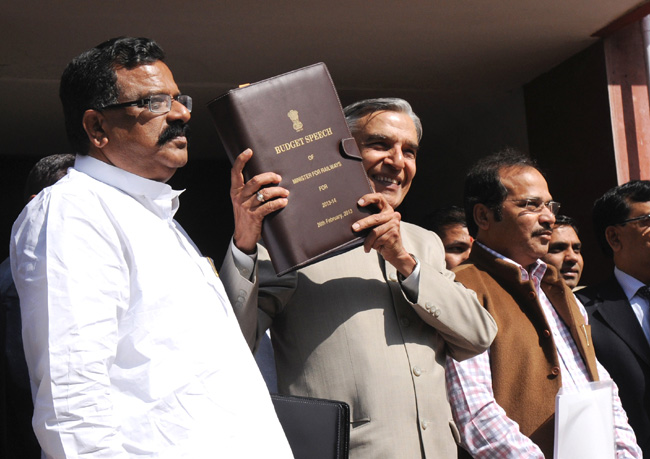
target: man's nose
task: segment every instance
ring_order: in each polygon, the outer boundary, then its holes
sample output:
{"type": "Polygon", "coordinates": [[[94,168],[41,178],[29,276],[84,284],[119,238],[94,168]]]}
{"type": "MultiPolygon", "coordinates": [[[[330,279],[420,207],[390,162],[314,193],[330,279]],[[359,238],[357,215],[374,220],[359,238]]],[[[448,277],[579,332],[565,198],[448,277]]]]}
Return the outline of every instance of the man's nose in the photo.
{"type": "Polygon", "coordinates": [[[396,169],[404,169],[405,163],[403,152],[400,145],[394,145],[388,152],[387,158],[384,162],[390,165],[396,169]]]}
{"type": "Polygon", "coordinates": [[[555,224],[555,216],[547,206],[543,206],[543,207],[540,214],[539,221],[547,223],[551,225],[555,224]]]}
{"type": "Polygon", "coordinates": [[[565,253],[565,261],[569,261],[575,263],[577,263],[579,259],[579,255],[571,248],[569,248],[565,253]]]}
{"type": "Polygon", "coordinates": [[[182,120],[185,124],[190,120],[191,114],[187,107],[178,101],[172,98],[172,105],[171,109],[168,113],[168,118],[174,120],[182,120]]]}

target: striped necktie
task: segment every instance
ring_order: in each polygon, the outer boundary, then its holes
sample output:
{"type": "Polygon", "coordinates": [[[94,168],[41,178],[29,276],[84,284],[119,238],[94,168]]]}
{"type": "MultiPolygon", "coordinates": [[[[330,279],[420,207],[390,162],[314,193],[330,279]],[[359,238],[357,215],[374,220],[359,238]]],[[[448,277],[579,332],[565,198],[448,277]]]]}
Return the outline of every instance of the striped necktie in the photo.
{"type": "Polygon", "coordinates": [[[650,301],[650,286],[644,285],[644,286],[639,288],[636,294],[650,301]]]}

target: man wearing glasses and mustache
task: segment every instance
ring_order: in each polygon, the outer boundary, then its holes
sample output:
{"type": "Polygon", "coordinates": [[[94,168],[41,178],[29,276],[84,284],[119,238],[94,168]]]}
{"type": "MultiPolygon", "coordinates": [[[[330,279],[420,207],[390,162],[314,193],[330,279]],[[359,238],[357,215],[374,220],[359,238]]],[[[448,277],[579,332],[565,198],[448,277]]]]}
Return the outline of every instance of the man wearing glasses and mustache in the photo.
{"type": "Polygon", "coordinates": [[[650,282],[650,180],[635,180],[611,189],[595,202],[593,210],[594,232],[604,253],[615,261],[614,274],[607,281],[586,288],[576,294],[583,303],[589,315],[596,354],[620,389],[621,400],[645,457],[650,457],[650,291],[648,286],[650,282]]]}
{"type": "MultiPolygon", "coordinates": [[[[540,260],[547,252],[559,203],[552,200],[546,181],[531,159],[513,150],[509,149],[480,160],[468,173],[465,184],[464,203],[469,233],[476,238],[469,259],[455,270],[457,280],[476,292],[480,301],[497,322],[498,333],[489,350],[475,357],[459,362],[447,357],[447,387],[453,415],[460,433],[462,447],[473,457],[553,458],[554,439],[555,399],[560,388],[571,391],[586,389],[591,381],[611,379],[604,368],[597,362],[586,324],[586,314],[556,269],[540,260]]],[[[614,388],[614,435],[618,458],[642,457],[614,388]]],[[[459,457],[468,457],[466,451],[459,457]]]]}
{"type": "Polygon", "coordinates": [[[24,343],[35,407],[33,426],[46,457],[263,457],[286,458],[293,457],[260,374],[244,339],[221,282],[208,259],[203,256],[173,217],[178,208],[180,193],[165,183],[187,162],[187,128],[193,99],[180,93],[158,44],[144,37],[111,39],[73,59],[62,75],[60,89],[68,137],[77,155],[74,168],[56,185],[41,192],[26,207],[14,225],[11,241],[11,262],[22,310],[24,343]]]}

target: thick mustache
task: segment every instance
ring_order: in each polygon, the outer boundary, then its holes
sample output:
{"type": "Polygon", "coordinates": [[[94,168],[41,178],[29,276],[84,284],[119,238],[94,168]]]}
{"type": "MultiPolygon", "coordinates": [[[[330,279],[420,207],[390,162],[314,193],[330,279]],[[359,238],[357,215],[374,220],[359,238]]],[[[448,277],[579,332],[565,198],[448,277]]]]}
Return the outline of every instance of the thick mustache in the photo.
{"type": "Polygon", "coordinates": [[[552,234],[552,230],[550,227],[550,225],[547,229],[544,225],[542,229],[535,230],[532,234],[533,237],[552,234]]]}
{"type": "Polygon", "coordinates": [[[157,144],[159,147],[177,137],[184,136],[189,138],[190,131],[189,124],[185,124],[181,122],[171,124],[163,131],[159,137],[157,144]]]}

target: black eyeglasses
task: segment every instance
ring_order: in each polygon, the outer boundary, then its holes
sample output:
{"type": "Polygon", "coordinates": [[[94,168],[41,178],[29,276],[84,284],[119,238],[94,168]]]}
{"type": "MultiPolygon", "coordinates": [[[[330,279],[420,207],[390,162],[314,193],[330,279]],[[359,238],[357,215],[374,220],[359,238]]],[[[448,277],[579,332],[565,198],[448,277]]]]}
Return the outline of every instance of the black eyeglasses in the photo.
{"type": "Polygon", "coordinates": [[[560,203],[555,201],[551,201],[545,202],[540,199],[505,199],[508,201],[516,202],[518,206],[524,208],[528,211],[534,213],[540,213],[546,206],[553,215],[557,215],[557,211],[558,212],[561,205],[560,203]]]}
{"type": "Polygon", "coordinates": [[[643,227],[650,226],[650,215],[644,215],[636,217],[628,219],[616,224],[622,226],[628,223],[636,222],[641,226],[643,227]]]}
{"type": "Polygon", "coordinates": [[[192,112],[192,100],[191,96],[185,95],[180,95],[173,97],[167,94],[156,94],[146,98],[127,102],[108,105],[101,108],[101,110],[128,107],[132,106],[143,107],[147,107],[152,113],[161,114],[168,113],[172,107],[173,100],[177,101],[186,107],[188,111],[192,112]]]}

